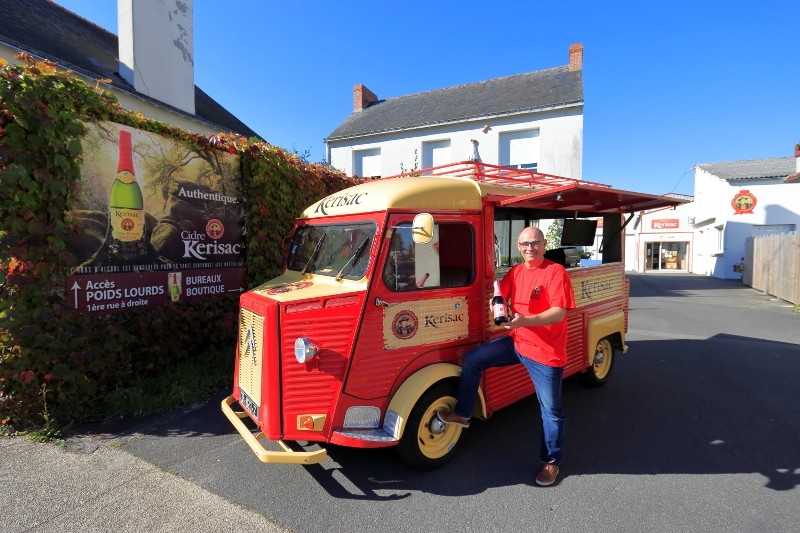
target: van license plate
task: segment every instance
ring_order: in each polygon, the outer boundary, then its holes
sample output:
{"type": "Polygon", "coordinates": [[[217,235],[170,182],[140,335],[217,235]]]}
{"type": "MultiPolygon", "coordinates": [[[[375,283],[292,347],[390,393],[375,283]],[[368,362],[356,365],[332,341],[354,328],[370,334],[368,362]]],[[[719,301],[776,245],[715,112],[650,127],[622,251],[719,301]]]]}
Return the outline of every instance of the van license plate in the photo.
{"type": "Polygon", "coordinates": [[[258,412],[259,408],[247,394],[240,388],[240,393],[241,403],[250,414],[258,421],[258,412]]]}

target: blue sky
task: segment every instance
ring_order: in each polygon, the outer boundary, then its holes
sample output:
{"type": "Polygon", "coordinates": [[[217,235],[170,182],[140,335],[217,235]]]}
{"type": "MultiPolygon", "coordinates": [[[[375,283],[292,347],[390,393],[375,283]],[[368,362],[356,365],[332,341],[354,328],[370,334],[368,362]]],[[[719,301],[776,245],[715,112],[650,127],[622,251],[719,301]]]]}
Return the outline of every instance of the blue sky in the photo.
{"type": "MultiPolygon", "coordinates": [[[[324,138],[352,112],[352,86],[361,82],[383,99],[568,64],[568,45],[578,42],[584,44],[584,142],[583,179],[641,192],[693,194],[693,166],[699,163],[791,156],[800,138],[800,2],[792,0],[729,1],[550,1],[512,0],[502,2],[407,0],[400,2],[308,1],[194,0],[195,83],[271,143],[296,152],[309,152],[312,162],[324,159],[324,138]]],[[[113,32],[117,32],[115,0],[55,0],[64,7],[113,32]]]]}

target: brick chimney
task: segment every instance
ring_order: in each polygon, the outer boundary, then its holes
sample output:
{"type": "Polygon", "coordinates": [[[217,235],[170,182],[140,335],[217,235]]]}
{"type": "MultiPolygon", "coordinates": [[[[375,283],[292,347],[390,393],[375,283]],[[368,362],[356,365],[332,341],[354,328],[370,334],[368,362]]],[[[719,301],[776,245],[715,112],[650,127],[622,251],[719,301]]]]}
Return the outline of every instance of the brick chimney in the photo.
{"type": "Polygon", "coordinates": [[[568,70],[571,71],[582,70],[583,50],[583,45],[580,43],[570,44],[569,51],[569,63],[568,70]]]}
{"type": "Polygon", "coordinates": [[[378,97],[363,84],[356,84],[353,89],[353,109],[355,113],[363,110],[371,104],[378,101],[378,97]]]}
{"type": "Polygon", "coordinates": [[[784,182],[789,183],[800,183],[800,143],[796,143],[794,151],[794,155],[796,160],[796,172],[788,176],[784,179],[784,182]]]}
{"type": "Polygon", "coordinates": [[[799,143],[795,145],[794,155],[796,159],[796,170],[799,175],[800,173],[800,143],[799,143]]]}
{"type": "Polygon", "coordinates": [[[193,42],[193,0],[163,0],[152,2],[129,0],[118,0],[119,58],[119,73],[136,91],[191,114],[195,114],[193,42]]]}

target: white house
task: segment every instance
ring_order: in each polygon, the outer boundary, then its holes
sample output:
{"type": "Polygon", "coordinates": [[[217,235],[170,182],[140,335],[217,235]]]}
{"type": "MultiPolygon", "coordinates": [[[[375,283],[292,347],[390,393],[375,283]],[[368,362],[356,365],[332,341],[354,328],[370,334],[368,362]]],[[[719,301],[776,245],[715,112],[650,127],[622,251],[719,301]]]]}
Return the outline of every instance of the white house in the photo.
{"type": "Polygon", "coordinates": [[[795,147],[795,157],[786,157],[701,164],[695,166],[695,198],[693,209],[694,248],[692,253],[691,272],[722,278],[737,278],[741,275],[733,270],[733,266],[744,258],[745,238],[766,234],[797,231],[800,226],[800,179],[796,179],[800,171],[800,148],[795,147]]]}
{"type": "Polygon", "coordinates": [[[203,134],[214,134],[224,130],[253,138],[257,134],[194,84],[193,19],[193,0],[164,0],[157,2],[117,0],[119,37],[49,0],[3,0],[0,15],[0,57],[15,63],[15,55],[24,51],[37,59],[51,60],[61,68],[70,70],[91,84],[101,83],[115,94],[125,109],[139,112],[148,117],[203,134]]]}
{"type": "Polygon", "coordinates": [[[479,157],[484,163],[533,169],[539,172],[581,179],[582,172],[583,115],[582,44],[572,44],[569,49],[569,65],[381,100],[363,84],[354,86],[354,111],[325,139],[327,162],[349,175],[380,177],[479,157]]]}

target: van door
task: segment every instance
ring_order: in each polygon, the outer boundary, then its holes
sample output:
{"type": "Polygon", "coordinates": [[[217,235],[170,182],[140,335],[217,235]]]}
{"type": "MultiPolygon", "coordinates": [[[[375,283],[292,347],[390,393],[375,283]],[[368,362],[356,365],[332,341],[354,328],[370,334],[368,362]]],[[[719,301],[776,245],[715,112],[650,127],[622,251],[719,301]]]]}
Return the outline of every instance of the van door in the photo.
{"type": "Polygon", "coordinates": [[[434,362],[449,361],[456,363],[466,350],[481,341],[486,317],[486,297],[482,293],[477,266],[478,257],[477,250],[482,249],[481,236],[478,231],[480,220],[478,215],[436,215],[432,240],[425,244],[413,243],[411,224],[414,214],[395,214],[390,216],[385,239],[373,272],[373,278],[345,389],[346,393],[363,398],[375,398],[388,396],[395,384],[420,368],[434,362]]]}

